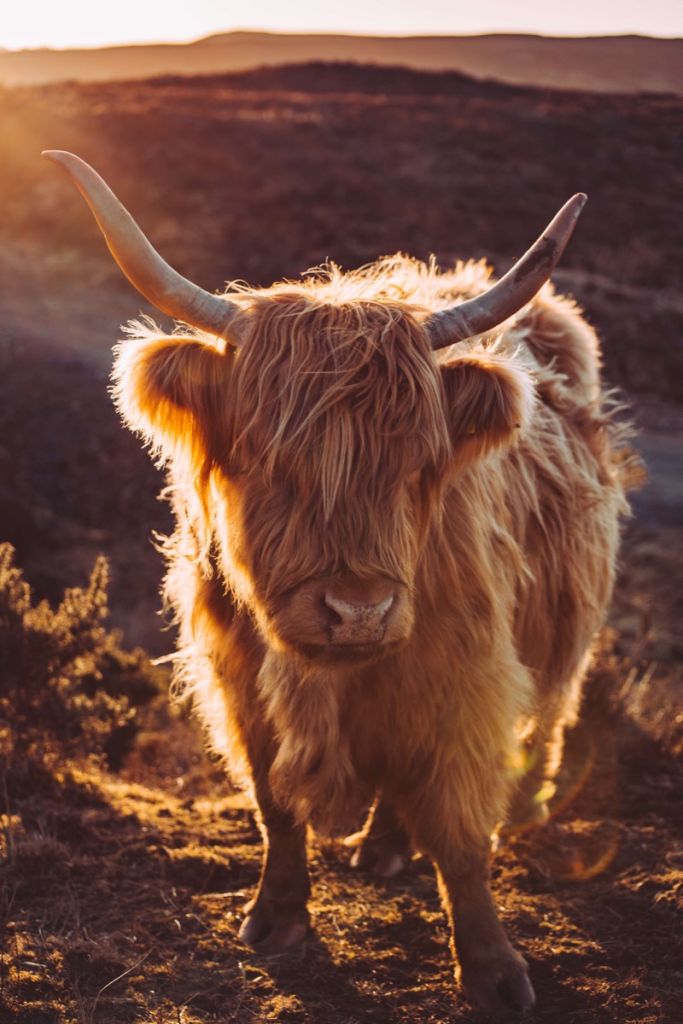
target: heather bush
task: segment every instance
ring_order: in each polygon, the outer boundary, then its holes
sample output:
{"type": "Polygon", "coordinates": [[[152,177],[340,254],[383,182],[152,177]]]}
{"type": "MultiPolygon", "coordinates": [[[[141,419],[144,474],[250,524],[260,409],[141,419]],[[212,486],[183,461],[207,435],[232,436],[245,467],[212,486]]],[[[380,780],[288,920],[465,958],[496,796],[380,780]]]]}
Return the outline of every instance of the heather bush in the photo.
{"type": "Polygon", "coordinates": [[[14,550],[9,543],[0,544],[0,745],[5,775],[21,789],[38,767],[53,769],[57,763],[71,759],[94,758],[116,762],[135,732],[136,705],[147,702],[158,690],[154,669],[141,651],[130,653],[121,649],[119,634],[106,629],[108,564],[104,556],[96,559],[87,587],[68,589],[59,605],[53,609],[46,600],[35,602],[21,571],[14,563],[14,550]]]}

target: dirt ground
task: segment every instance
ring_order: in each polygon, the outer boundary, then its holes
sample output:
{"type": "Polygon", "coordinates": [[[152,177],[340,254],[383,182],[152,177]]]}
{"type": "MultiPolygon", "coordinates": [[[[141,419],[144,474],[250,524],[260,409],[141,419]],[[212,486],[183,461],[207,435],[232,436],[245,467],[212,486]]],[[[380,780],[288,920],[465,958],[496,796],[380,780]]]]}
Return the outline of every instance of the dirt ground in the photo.
{"type": "MultiPolygon", "coordinates": [[[[311,838],[314,933],[300,949],[280,957],[262,959],[235,939],[240,913],[258,877],[260,842],[252,813],[203,759],[190,726],[158,705],[146,712],[147,720],[125,767],[117,774],[73,765],[56,775],[42,792],[27,795],[13,808],[6,834],[10,856],[2,895],[6,942],[0,972],[0,1018],[8,1024],[109,1024],[279,1021],[327,1024],[477,1021],[454,984],[446,928],[430,863],[418,857],[400,879],[380,883],[351,869],[344,844],[311,838]]],[[[505,839],[495,858],[494,891],[506,927],[528,960],[539,1000],[536,1021],[581,1023],[679,1022],[683,979],[680,916],[683,893],[682,798],[680,765],[626,695],[615,701],[615,682],[625,667],[617,655],[602,652],[581,724],[570,737],[569,755],[549,826],[505,839]]]]}

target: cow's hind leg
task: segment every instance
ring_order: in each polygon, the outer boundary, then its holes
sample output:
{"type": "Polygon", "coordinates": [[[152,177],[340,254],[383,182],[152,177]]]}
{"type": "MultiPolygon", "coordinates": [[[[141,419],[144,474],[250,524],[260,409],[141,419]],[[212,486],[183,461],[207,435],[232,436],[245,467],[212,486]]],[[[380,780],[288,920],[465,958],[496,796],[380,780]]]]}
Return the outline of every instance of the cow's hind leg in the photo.
{"type": "Polygon", "coordinates": [[[532,732],[523,746],[520,778],[510,804],[507,817],[508,826],[510,830],[544,824],[549,818],[548,802],[555,792],[555,779],[562,764],[566,728],[575,725],[577,719],[585,670],[588,660],[588,655],[568,686],[549,692],[544,699],[532,732]]]}
{"type": "Polygon", "coordinates": [[[371,871],[380,878],[390,878],[399,874],[410,861],[412,853],[410,841],[405,830],[399,821],[390,802],[381,792],[372,808],[362,831],[348,840],[348,845],[355,846],[351,861],[353,867],[371,871]]]}
{"type": "Polygon", "coordinates": [[[544,824],[549,818],[548,802],[555,792],[554,780],[562,760],[565,723],[563,717],[549,717],[537,722],[531,735],[524,744],[521,752],[520,777],[509,807],[507,817],[507,827],[511,830],[528,828],[544,824]]]}

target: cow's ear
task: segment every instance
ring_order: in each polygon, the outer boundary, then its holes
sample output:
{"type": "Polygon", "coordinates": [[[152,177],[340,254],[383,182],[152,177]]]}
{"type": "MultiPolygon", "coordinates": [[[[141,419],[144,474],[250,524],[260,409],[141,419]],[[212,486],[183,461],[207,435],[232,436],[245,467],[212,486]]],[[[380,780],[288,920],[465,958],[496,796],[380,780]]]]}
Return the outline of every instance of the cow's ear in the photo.
{"type": "Polygon", "coordinates": [[[483,354],[470,354],[454,358],[441,366],[450,432],[455,454],[459,465],[466,465],[495,449],[512,443],[530,420],[534,404],[534,383],[529,374],[506,358],[483,354]]]}
{"type": "Polygon", "coordinates": [[[119,410],[128,426],[141,434],[160,456],[167,458],[182,450],[186,454],[207,453],[210,437],[221,433],[226,418],[227,398],[226,392],[233,358],[230,350],[223,352],[211,345],[193,338],[148,336],[123,342],[118,348],[113,373],[113,394],[119,410]]]}

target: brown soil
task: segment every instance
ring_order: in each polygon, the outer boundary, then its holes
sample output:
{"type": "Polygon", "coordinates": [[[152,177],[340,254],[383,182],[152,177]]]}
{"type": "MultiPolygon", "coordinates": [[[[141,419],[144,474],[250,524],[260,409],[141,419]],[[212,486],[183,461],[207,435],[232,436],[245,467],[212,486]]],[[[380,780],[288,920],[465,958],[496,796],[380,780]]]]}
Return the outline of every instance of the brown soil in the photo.
{"type": "MultiPolygon", "coordinates": [[[[124,769],[118,775],[71,765],[42,790],[13,805],[6,841],[11,845],[2,898],[6,940],[0,972],[0,1007],[8,1024],[183,1022],[309,1021],[315,1024],[476,1021],[454,984],[445,925],[430,864],[416,858],[403,877],[388,883],[377,883],[349,869],[349,852],[341,844],[311,839],[314,933],[302,947],[282,957],[260,958],[235,938],[241,911],[258,877],[260,842],[252,814],[200,757],[188,724],[155,706],[124,769]]],[[[534,1019],[551,1022],[677,1022],[680,1018],[681,978],[680,912],[683,887],[681,771],[668,748],[644,730],[628,703],[609,697],[623,666],[613,654],[602,652],[582,722],[571,736],[566,767],[550,826],[508,839],[495,858],[494,889],[507,928],[529,961],[540,1004],[534,1019]]]]}

